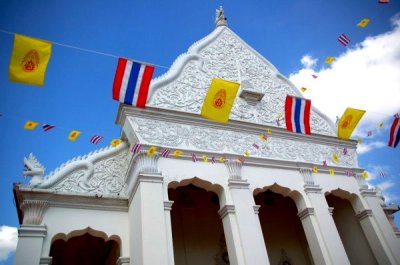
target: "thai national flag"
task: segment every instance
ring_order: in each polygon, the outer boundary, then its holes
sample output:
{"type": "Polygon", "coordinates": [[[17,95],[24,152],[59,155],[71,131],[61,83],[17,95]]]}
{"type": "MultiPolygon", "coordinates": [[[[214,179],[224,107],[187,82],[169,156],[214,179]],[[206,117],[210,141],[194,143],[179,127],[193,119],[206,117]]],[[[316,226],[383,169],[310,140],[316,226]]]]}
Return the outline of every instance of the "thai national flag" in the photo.
{"type": "Polygon", "coordinates": [[[379,0],[378,3],[383,4],[388,4],[389,2],[389,0],[379,0]]]}
{"type": "Polygon", "coordinates": [[[395,148],[398,144],[400,139],[400,119],[398,115],[395,115],[395,118],[393,122],[391,127],[389,141],[388,146],[393,147],[395,148]]]}
{"type": "Polygon", "coordinates": [[[48,131],[54,128],[56,126],[48,124],[44,124],[42,125],[43,131],[48,131]]]}
{"type": "Polygon", "coordinates": [[[350,43],[350,39],[344,34],[341,34],[338,38],[337,40],[343,45],[346,46],[350,43]]]}
{"type": "Polygon", "coordinates": [[[137,143],[136,145],[135,143],[131,149],[131,152],[135,154],[138,153],[139,153],[140,150],[142,145],[137,143]]]}
{"type": "Polygon", "coordinates": [[[117,67],[114,79],[113,88],[113,99],[114,99],[123,103],[131,105],[138,107],[145,108],[145,104],[146,105],[150,82],[154,71],[154,66],[147,65],[136,62],[123,58],[119,58],[117,67]]]}
{"type": "Polygon", "coordinates": [[[161,152],[161,156],[165,158],[169,158],[168,157],[170,153],[170,149],[165,149],[161,152]]]}
{"type": "Polygon", "coordinates": [[[95,135],[91,137],[90,142],[96,144],[98,144],[103,138],[104,137],[97,135],[95,135]]]}
{"type": "Polygon", "coordinates": [[[197,158],[195,153],[192,153],[192,161],[195,162],[197,161],[197,158]]]}
{"type": "Polygon", "coordinates": [[[299,98],[287,95],[285,103],[285,113],[286,127],[289,131],[306,134],[311,134],[310,120],[311,100],[299,98]]]}

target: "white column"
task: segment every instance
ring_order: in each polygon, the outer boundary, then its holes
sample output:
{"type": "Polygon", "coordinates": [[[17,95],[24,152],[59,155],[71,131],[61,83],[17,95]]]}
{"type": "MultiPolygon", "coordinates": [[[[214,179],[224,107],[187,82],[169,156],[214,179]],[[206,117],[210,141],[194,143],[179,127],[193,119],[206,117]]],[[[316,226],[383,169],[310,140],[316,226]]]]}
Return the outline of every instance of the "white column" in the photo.
{"type": "Polygon", "coordinates": [[[168,265],[174,265],[174,259],[173,242],[172,233],[171,216],[170,211],[171,213],[173,203],[175,202],[171,201],[164,201],[165,224],[166,233],[167,235],[168,261],[168,265]]]}
{"type": "Polygon", "coordinates": [[[366,189],[360,189],[361,194],[365,200],[367,204],[371,209],[366,209],[357,214],[358,219],[374,254],[377,260],[382,262],[382,264],[400,264],[400,245],[395,233],[382,208],[380,200],[374,190],[366,189]]]}
{"type": "MultiPolygon", "coordinates": [[[[305,191],[309,199],[311,205],[314,210],[315,222],[307,223],[305,227],[302,219],[303,226],[306,233],[307,239],[314,237],[318,242],[309,241],[310,248],[318,244],[320,249],[316,249],[312,250],[313,258],[318,257],[319,259],[323,258],[323,264],[341,265],[350,264],[349,260],[333,219],[330,213],[329,207],[324,196],[321,191],[322,189],[317,185],[305,185],[305,191]],[[315,232],[315,236],[311,235],[315,232]],[[315,230],[311,232],[308,230],[315,230]]],[[[318,264],[316,259],[315,262],[318,264]]],[[[308,222],[310,221],[304,220],[308,222]]]]}
{"type": "Polygon", "coordinates": [[[48,201],[30,200],[24,200],[20,207],[24,214],[23,221],[18,231],[18,241],[14,263],[15,265],[26,264],[51,264],[49,263],[43,263],[46,259],[44,258],[42,263],[41,258],[42,250],[44,238],[46,237],[47,233],[47,227],[44,225],[42,225],[43,214],[48,207],[48,201]]]}
{"type": "Polygon", "coordinates": [[[244,259],[238,226],[235,215],[235,205],[224,205],[218,212],[222,220],[223,228],[226,241],[230,264],[231,265],[242,265],[246,264],[244,259]]]}

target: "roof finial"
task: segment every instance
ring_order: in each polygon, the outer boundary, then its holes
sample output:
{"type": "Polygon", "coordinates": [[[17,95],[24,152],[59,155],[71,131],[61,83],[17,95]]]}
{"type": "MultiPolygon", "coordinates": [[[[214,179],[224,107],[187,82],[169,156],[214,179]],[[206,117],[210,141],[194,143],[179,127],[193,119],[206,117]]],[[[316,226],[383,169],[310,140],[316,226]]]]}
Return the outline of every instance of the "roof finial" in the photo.
{"type": "Polygon", "coordinates": [[[223,26],[227,26],[227,19],[224,14],[224,11],[221,5],[219,9],[216,9],[216,17],[215,21],[216,27],[223,26]]]}

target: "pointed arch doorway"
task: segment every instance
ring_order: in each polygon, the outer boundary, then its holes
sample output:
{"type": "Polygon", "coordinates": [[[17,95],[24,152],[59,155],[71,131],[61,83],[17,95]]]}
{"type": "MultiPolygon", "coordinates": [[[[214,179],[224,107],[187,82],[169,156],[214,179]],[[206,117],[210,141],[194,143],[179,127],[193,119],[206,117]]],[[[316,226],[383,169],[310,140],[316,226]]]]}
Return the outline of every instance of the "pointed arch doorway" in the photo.
{"type": "Polygon", "coordinates": [[[174,201],[171,212],[171,220],[173,243],[175,265],[197,265],[210,264],[225,265],[229,264],[229,259],[227,250],[222,222],[218,212],[220,207],[219,202],[219,198],[216,192],[210,191],[200,187],[205,183],[200,182],[195,185],[191,183],[183,186],[173,187],[168,189],[169,200],[174,201]]]}

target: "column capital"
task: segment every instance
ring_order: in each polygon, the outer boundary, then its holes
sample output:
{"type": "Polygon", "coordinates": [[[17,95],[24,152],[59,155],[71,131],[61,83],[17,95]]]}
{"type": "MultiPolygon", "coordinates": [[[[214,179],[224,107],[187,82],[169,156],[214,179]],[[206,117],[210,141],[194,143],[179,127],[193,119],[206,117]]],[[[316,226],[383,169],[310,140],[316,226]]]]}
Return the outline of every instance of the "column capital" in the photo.
{"type": "Polygon", "coordinates": [[[356,214],[356,218],[357,218],[359,222],[368,217],[372,217],[373,215],[372,210],[368,209],[366,209],[356,214]]]}
{"type": "Polygon", "coordinates": [[[47,226],[45,225],[36,225],[26,224],[22,224],[18,230],[18,237],[42,237],[42,238],[46,237],[47,233],[47,226]]]}
{"type": "Polygon", "coordinates": [[[241,171],[242,167],[242,162],[241,162],[236,159],[229,159],[225,161],[225,165],[228,171],[230,180],[231,179],[240,180],[242,179],[241,171]]]}
{"type": "Polygon", "coordinates": [[[328,207],[328,210],[331,216],[333,215],[334,207],[328,207]]]}
{"type": "Polygon", "coordinates": [[[361,173],[356,173],[354,176],[354,177],[357,181],[358,185],[359,185],[360,189],[368,189],[368,185],[365,179],[362,175],[361,173]]]}
{"type": "Polygon", "coordinates": [[[42,222],[44,213],[49,206],[48,202],[47,201],[39,200],[25,200],[21,203],[20,207],[24,214],[22,223],[25,224],[40,225],[42,222]]]}
{"type": "Polygon", "coordinates": [[[162,177],[161,173],[149,173],[141,172],[137,177],[135,180],[133,188],[131,194],[130,192],[129,203],[130,203],[139,186],[139,184],[143,182],[152,183],[159,183],[163,184],[163,175],[162,177]]]}
{"type": "Polygon", "coordinates": [[[307,207],[302,210],[297,214],[300,219],[301,220],[302,220],[310,216],[314,215],[314,208],[309,208],[307,207]]]}
{"type": "Polygon", "coordinates": [[[146,151],[141,151],[135,156],[134,161],[135,159],[134,164],[135,170],[137,174],[144,173],[159,173],[157,164],[159,157],[158,153],[154,154],[153,156],[149,156],[146,151]]]}
{"type": "Polygon", "coordinates": [[[52,263],[52,257],[42,257],[41,256],[39,265],[51,265],[52,263]]]}
{"type": "Polygon", "coordinates": [[[258,215],[259,214],[259,210],[261,207],[261,205],[255,205],[253,206],[254,212],[254,213],[258,215]]]}
{"type": "Polygon", "coordinates": [[[166,211],[170,211],[172,210],[172,206],[174,202],[175,201],[164,201],[164,210],[166,211]]]}
{"type": "Polygon", "coordinates": [[[129,265],[130,263],[130,258],[128,257],[119,257],[117,261],[117,264],[115,265],[129,265]]]}
{"type": "Polygon", "coordinates": [[[312,175],[312,170],[310,168],[300,167],[299,170],[304,179],[305,185],[310,186],[315,186],[315,184],[312,175]]]}
{"type": "Polygon", "coordinates": [[[247,180],[235,179],[228,179],[228,187],[231,189],[248,189],[250,184],[249,184],[247,180]]]}
{"type": "Polygon", "coordinates": [[[304,185],[304,190],[307,194],[310,193],[322,193],[322,188],[318,185],[306,185],[308,184],[304,185]]]}
{"type": "Polygon", "coordinates": [[[223,219],[227,214],[231,213],[235,213],[235,206],[233,205],[225,205],[219,209],[218,212],[220,216],[221,219],[223,219]]]}

